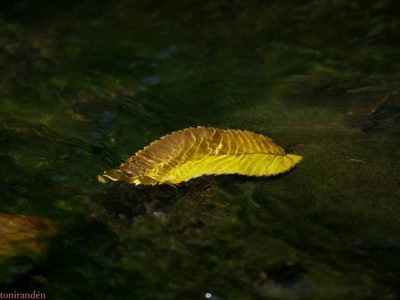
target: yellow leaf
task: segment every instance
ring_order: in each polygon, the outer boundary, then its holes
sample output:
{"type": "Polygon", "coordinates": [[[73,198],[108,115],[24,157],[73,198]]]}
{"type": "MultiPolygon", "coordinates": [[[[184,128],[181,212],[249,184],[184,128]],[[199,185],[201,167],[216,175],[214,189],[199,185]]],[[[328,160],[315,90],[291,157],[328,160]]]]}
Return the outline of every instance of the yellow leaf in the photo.
{"type": "Polygon", "coordinates": [[[49,220],[40,218],[17,215],[2,213],[0,211],[0,258],[14,256],[27,253],[43,254],[46,250],[46,244],[45,239],[55,233],[55,227],[49,220]]]}
{"type": "Polygon", "coordinates": [[[127,181],[135,185],[143,184],[147,185],[164,184],[177,184],[204,175],[238,174],[250,176],[272,176],[288,171],[301,161],[302,157],[298,155],[288,154],[279,146],[266,136],[243,130],[220,129],[203,127],[189,128],[171,133],[152,143],[131,157],[117,169],[105,171],[103,175],[101,181],[105,178],[115,181],[127,181]]]}

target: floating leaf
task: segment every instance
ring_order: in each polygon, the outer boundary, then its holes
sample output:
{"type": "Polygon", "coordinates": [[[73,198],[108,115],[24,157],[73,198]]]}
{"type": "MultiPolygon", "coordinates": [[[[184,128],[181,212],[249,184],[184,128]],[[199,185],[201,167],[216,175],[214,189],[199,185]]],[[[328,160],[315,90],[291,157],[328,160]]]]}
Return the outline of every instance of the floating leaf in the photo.
{"type": "Polygon", "coordinates": [[[303,158],[298,155],[288,154],[268,137],[248,131],[240,130],[221,129],[202,127],[189,128],[171,133],[152,143],[131,157],[117,169],[106,171],[99,178],[99,182],[107,178],[113,181],[127,181],[135,185],[174,184],[186,181],[204,175],[237,174],[252,176],[270,176],[279,174],[287,171],[294,167],[303,158]]]}
{"type": "Polygon", "coordinates": [[[17,215],[2,213],[0,211],[0,257],[8,257],[26,253],[43,254],[46,250],[46,244],[45,239],[55,232],[55,227],[49,220],[40,218],[17,215]]]}

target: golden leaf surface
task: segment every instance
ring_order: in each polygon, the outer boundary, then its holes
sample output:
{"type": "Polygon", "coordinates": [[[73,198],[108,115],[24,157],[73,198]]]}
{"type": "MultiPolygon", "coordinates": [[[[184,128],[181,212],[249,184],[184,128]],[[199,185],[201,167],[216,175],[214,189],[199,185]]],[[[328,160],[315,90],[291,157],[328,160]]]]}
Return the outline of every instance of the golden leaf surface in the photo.
{"type": "Polygon", "coordinates": [[[103,175],[98,177],[100,182],[107,178],[113,181],[127,181],[135,185],[174,184],[187,181],[191,179],[205,175],[237,174],[251,176],[272,176],[288,171],[301,161],[302,156],[291,154],[286,154],[284,149],[273,142],[269,137],[244,130],[221,129],[206,127],[196,127],[173,132],[155,141],[131,157],[117,169],[105,171],[103,175]]]}
{"type": "Polygon", "coordinates": [[[0,258],[14,256],[27,253],[44,254],[46,250],[46,238],[55,233],[55,226],[47,219],[2,213],[0,211],[0,258]]]}

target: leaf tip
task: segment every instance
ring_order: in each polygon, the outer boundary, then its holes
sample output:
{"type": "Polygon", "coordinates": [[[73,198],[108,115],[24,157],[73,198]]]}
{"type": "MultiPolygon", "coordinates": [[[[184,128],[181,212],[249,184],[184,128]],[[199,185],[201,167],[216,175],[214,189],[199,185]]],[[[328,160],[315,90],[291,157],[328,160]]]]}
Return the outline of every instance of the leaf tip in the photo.
{"type": "Polygon", "coordinates": [[[293,154],[288,154],[287,157],[289,157],[293,162],[293,166],[297,165],[299,163],[303,160],[303,157],[299,155],[293,154]]]}

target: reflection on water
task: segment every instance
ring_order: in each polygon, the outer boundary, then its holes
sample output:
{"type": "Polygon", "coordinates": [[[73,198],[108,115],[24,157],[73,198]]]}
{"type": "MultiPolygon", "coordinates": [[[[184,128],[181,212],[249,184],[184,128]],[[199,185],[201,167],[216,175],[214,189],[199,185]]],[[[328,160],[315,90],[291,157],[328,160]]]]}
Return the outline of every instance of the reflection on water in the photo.
{"type": "Polygon", "coordinates": [[[58,224],[60,229],[48,242],[48,253],[40,256],[29,253],[16,257],[2,258],[0,262],[0,290],[40,290],[57,299],[323,299],[399,298],[399,177],[399,63],[400,6],[396,1],[304,1],[297,3],[274,1],[172,1],[22,1],[7,1],[0,5],[0,189],[1,193],[0,212],[48,219],[58,224]],[[245,129],[268,135],[290,152],[304,155],[304,162],[288,176],[270,179],[243,178],[239,176],[207,177],[194,180],[175,189],[168,186],[133,188],[124,184],[100,185],[95,177],[104,170],[113,168],[149,142],[173,130],[197,125],[245,129]]]}

